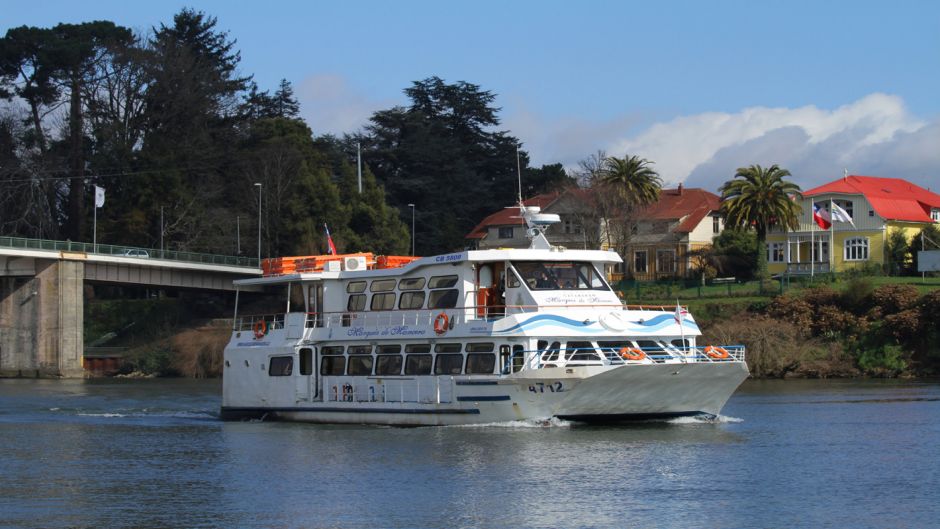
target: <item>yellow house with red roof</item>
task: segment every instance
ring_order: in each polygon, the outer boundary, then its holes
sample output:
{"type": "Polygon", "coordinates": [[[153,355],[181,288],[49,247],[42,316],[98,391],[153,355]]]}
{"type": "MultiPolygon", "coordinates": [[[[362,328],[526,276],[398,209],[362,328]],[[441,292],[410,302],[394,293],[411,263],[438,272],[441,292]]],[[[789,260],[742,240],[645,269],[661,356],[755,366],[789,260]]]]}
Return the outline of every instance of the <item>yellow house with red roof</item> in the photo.
{"type": "Polygon", "coordinates": [[[775,230],[768,234],[766,247],[769,273],[776,275],[808,275],[880,267],[886,263],[886,245],[890,232],[900,229],[908,240],[928,225],[940,221],[940,195],[902,179],[852,175],[808,190],[803,193],[802,208],[798,231],[775,230]],[[829,230],[824,228],[813,218],[814,204],[823,218],[831,219],[829,230]],[[840,207],[851,221],[838,220],[840,207]]]}

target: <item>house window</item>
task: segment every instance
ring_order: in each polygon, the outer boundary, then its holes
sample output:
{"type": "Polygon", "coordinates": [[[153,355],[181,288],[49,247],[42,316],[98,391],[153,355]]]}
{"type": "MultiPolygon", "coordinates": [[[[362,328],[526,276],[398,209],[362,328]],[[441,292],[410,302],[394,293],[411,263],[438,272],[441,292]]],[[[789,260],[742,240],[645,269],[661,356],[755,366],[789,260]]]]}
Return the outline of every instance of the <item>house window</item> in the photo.
{"type": "Polygon", "coordinates": [[[780,242],[767,243],[767,256],[768,262],[774,263],[783,262],[784,260],[785,250],[784,243],[780,242]]]}
{"type": "Polygon", "coordinates": [[[834,200],[833,202],[847,212],[850,218],[854,219],[854,209],[853,202],[848,200],[834,200]]]}
{"type": "Polygon", "coordinates": [[[860,237],[846,239],[844,249],[844,260],[849,261],[857,261],[868,260],[869,256],[869,243],[868,238],[860,237]]]}
{"type": "Polygon", "coordinates": [[[676,267],[675,250],[657,250],[657,271],[663,273],[676,273],[676,267]]]}
{"type": "Polygon", "coordinates": [[[513,239],[514,235],[513,227],[499,227],[498,230],[498,238],[503,239],[513,239]]]}
{"type": "Polygon", "coordinates": [[[563,230],[565,234],[581,234],[581,226],[575,219],[567,218],[563,220],[563,230]]]}
{"type": "Polygon", "coordinates": [[[638,251],[634,252],[634,272],[641,273],[647,273],[647,251],[638,251]]]}
{"type": "Polygon", "coordinates": [[[713,233],[716,234],[720,233],[720,217],[716,216],[712,217],[712,223],[713,233]]]}
{"type": "Polygon", "coordinates": [[[931,218],[934,222],[940,222],[940,209],[932,209],[930,214],[931,218]]]}

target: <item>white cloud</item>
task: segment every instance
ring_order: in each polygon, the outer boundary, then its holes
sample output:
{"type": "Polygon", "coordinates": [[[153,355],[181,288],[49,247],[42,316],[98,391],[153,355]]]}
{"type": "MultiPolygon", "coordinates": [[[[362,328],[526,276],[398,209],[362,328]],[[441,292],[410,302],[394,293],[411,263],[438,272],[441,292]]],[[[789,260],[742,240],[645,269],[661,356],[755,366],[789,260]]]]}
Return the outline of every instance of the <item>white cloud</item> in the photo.
{"type": "Polygon", "coordinates": [[[394,100],[373,100],[351,86],[343,76],[330,74],[322,74],[309,77],[300,82],[296,90],[296,94],[301,106],[301,114],[316,135],[330,133],[338,135],[355,132],[366,126],[370,117],[375,111],[389,108],[401,103],[394,100]]]}
{"type": "Polygon", "coordinates": [[[613,142],[610,152],[636,154],[655,161],[658,170],[668,183],[677,183],[701,172],[703,165],[724,171],[722,178],[726,180],[736,167],[758,163],[764,165],[776,163],[789,168],[790,163],[823,145],[829,148],[817,153],[840,162],[833,171],[845,164],[849,165],[868,148],[893,139],[900,133],[910,133],[923,127],[924,123],[909,114],[900,97],[881,94],[873,94],[831,111],[808,106],[793,109],[760,107],[748,108],[736,113],[706,113],[676,118],[670,122],[656,124],[637,136],[613,142]],[[793,133],[800,131],[804,137],[795,144],[793,133]],[[714,164],[720,159],[732,165],[714,164]],[[787,133],[775,133],[790,128],[795,129],[787,133]],[[766,141],[754,143],[763,137],[766,141]]]}

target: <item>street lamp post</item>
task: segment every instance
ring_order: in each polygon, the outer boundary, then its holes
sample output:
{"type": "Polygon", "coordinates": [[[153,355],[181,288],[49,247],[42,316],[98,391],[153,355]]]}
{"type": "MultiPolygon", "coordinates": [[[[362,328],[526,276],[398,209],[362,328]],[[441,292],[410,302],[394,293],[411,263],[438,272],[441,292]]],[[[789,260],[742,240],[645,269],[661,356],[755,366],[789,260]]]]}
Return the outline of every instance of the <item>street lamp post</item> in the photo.
{"type": "Polygon", "coordinates": [[[165,227],[164,218],[164,206],[160,206],[160,213],[161,214],[160,221],[160,248],[161,252],[160,253],[162,259],[164,255],[164,225],[165,227]]]}
{"type": "Polygon", "coordinates": [[[239,256],[241,255],[240,246],[240,216],[236,216],[236,255],[239,256]]]}
{"type": "Polygon", "coordinates": [[[415,255],[415,203],[410,203],[407,205],[411,208],[412,218],[411,241],[411,256],[415,255]]]}
{"type": "Polygon", "coordinates": [[[260,267],[261,261],[261,225],[262,213],[261,209],[262,205],[262,183],[254,183],[254,185],[258,187],[259,198],[258,201],[259,204],[258,209],[258,249],[257,253],[258,263],[260,267]]]}

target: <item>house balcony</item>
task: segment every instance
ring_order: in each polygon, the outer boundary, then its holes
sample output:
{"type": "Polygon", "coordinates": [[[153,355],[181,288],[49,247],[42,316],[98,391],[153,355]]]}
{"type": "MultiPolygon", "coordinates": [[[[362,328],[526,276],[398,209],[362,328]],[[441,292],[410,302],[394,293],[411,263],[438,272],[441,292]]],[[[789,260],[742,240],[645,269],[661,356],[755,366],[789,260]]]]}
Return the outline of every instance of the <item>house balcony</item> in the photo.
{"type": "Polygon", "coordinates": [[[830,263],[827,261],[810,261],[802,261],[787,263],[786,270],[786,275],[807,275],[828,273],[830,270],[830,263]]]}

